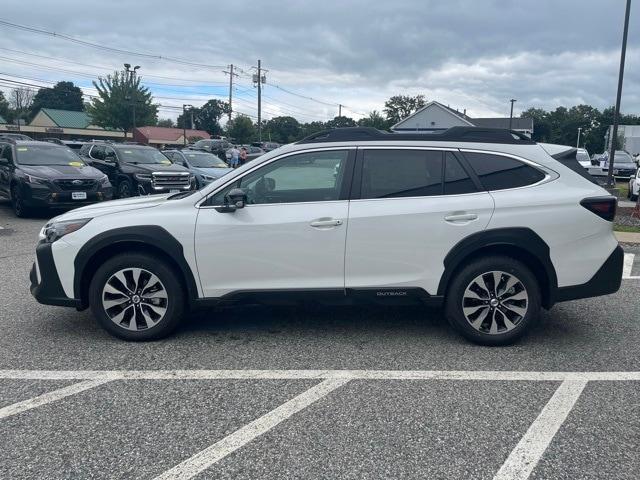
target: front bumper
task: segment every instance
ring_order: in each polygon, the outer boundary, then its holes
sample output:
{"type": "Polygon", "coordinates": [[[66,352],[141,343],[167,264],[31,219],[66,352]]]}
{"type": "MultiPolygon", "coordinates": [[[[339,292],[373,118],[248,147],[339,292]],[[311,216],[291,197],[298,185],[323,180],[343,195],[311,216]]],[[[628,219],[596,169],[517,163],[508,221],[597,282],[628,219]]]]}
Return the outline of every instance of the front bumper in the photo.
{"type": "Polygon", "coordinates": [[[67,297],[65,294],[56,269],[53,257],[51,243],[40,242],[36,248],[36,263],[33,264],[30,274],[31,287],[30,288],[31,293],[38,302],[42,304],[61,306],[74,307],[78,309],[82,308],[80,300],[67,297]]]}
{"type": "Polygon", "coordinates": [[[620,287],[622,279],[624,258],[624,250],[618,245],[608,258],[592,278],[585,284],[558,288],[555,297],[555,301],[560,302],[593,297],[611,294],[617,292],[620,287]]]}
{"type": "Polygon", "coordinates": [[[97,190],[81,191],[86,193],[86,199],[76,200],[72,199],[72,192],[53,189],[45,185],[29,185],[25,184],[22,189],[23,195],[23,200],[26,206],[31,207],[48,207],[55,208],[78,207],[113,199],[113,190],[110,186],[101,188],[97,190]]]}

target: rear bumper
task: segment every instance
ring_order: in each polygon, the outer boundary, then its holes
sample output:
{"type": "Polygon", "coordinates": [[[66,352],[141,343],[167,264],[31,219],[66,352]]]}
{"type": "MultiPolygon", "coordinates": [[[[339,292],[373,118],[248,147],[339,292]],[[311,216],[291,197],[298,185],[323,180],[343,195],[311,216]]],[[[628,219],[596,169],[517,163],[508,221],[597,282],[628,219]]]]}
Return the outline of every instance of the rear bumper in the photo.
{"type": "Polygon", "coordinates": [[[39,243],[36,249],[36,263],[33,264],[30,274],[31,287],[30,288],[31,293],[38,302],[42,304],[81,308],[81,304],[80,300],[67,297],[64,292],[54,262],[51,245],[50,243],[39,243]],[[39,274],[37,273],[38,268],[39,274]]]}
{"type": "Polygon", "coordinates": [[[624,258],[624,253],[621,247],[617,246],[605,262],[591,279],[586,283],[579,285],[558,288],[555,297],[555,302],[559,302],[599,296],[611,294],[617,292],[620,287],[622,278],[624,258]]]}

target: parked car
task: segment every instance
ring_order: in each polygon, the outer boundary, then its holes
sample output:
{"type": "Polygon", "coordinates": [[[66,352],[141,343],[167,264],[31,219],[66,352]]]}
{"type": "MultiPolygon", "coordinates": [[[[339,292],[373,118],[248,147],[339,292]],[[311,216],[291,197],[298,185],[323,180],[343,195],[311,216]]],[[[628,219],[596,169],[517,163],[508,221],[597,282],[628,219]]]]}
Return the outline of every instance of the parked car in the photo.
{"type": "Polygon", "coordinates": [[[50,220],[42,230],[31,275],[31,292],[40,303],[88,308],[107,331],[126,340],[145,340],[164,337],[176,328],[187,310],[221,304],[315,300],[342,303],[369,301],[376,303],[442,305],[451,324],[468,339],[488,346],[513,342],[536,323],[541,308],[550,308],[557,302],[614,293],[621,284],[624,254],[611,230],[617,199],[559,162],[546,149],[525,137],[516,137],[508,130],[455,127],[433,134],[391,134],[368,128],[336,129],[320,133],[267,154],[231,172],[196,192],[113,201],[100,207],[83,207],[50,220]]]}
{"type": "Polygon", "coordinates": [[[23,134],[11,133],[0,133],[0,140],[33,140],[32,138],[28,136],[23,134]]]}
{"type": "Polygon", "coordinates": [[[640,193],[640,169],[639,167],[635,174],[629,180],[628,198],[632,201],[636,201],[640,193]]]}
{"type": "Polygon", "coordinates": [[[33,208],[62,208],[75,207],[112,199],[112,187],[106,175],[82,161],[80,157],[69,148],[46,142],[5,139],[0,139],[0,195],[10,199],[15,215],[19,217],[28,216],[33,208]]]}
{"type": "MultiPolygon", "coordinates": [[[[631,156],[625,150],[616,150],[614,154],[614,168],[613,173],[614,177],[627,180],[631,176],[635,174],[637,167],[631,156]]],[[[609,164],[609,156],[606,151],[600,158],[596,160],[596,164],[589,169],[590,174],[597,177],[604,177],[608,176],[609,164]]]]}
{"type": "MultiPolygon", "coordinates": [[[[245,148],[247,151],[247,162],[251,161],[259,157],[265,153],[265,151],[259,147],[257,147],[250,145],[241,145],[237,147],[238,149],[245,148]]],[[[225,157],[228,161],[231,157],[231,152],[232,148],[229,148],[225,153],[225,157]]]]}
{"type": "Polygon", "coordinates": [[[251,144],[252,146],[262,148],[265,152],[269,152],[278,148],[281,146],[279,143],[273,142],[255,142],[251,144]]]}
{"type": "Polygon", "coordinates": [[[222,160],[216,155],[203,151],[187,149],[181,150],[166,150],[162,152],[176,164],[182,165],[195,175],[196,183],[196,187],[199,189],[233,170],[222,160]]]}
{"type": "Polygon", "coordinates": [[[182,166],[173,164],[169,158],[155,148],[141,145],[92,142],[82,147],[80,151],[89,163],[106,174],[114,186],[118,198],[125,198],[142,194],[143,195],[179,192],[196,188],[195,176],[182,166]]]}
{"type": "Polygon", "coordinates": [[[588,170],[588,169],[592,167],[592,163],[591,158],[588,151],[586,149],[582,148],[578,148],[576,154],[576,158],[579,164],[588,170]]]}
{"type": "Polygon", "coordinates": [[[196,142],[191,146],[192,149],[201,150],[211,153],[221,158],[225,158],[225,152],[233,145],[226,140],[222,139],[204,139],[196,142]]]}

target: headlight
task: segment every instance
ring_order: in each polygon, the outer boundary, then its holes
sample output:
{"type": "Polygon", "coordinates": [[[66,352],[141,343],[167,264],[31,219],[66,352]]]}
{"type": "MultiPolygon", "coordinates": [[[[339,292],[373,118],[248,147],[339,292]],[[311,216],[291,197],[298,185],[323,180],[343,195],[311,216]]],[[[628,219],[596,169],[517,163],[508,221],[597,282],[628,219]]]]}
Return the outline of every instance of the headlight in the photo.
{"type": "Polygon", "coordinates": [[[107,185],[105,184],[109,183],[109,180],[107,175],[103,175],[99,180],[102,185],[107,185]]]}
{"type": "Polygon", "coordinates": [[[215,177],[210,176],[206,175],[201,175],[202,179],[205,181],[210,182],[216,179],[215,178],[215,177]]]}
{"type": "Polygon", "coordinates": [[[151,181],[152,176],[150,175],[152,174],[134,174],[134,176],[137,180],[147,182],[151,181]]]}
{"type": "Polygon", "coordinates": [[[36,183],[46,183],[47,179],[42,178],[38,177],[28,174],[25,173],[24,176],[27,183],[35,184],[36,183]]]}
{"type": "Polygon", "coordinates": [[[51,244],[60,238],[70,233],[77,231],[89,222],[92,218],[87,218],[83,219],[71,220],[53,222],[44,226],[44,232],[45,240],[51,244]]]}

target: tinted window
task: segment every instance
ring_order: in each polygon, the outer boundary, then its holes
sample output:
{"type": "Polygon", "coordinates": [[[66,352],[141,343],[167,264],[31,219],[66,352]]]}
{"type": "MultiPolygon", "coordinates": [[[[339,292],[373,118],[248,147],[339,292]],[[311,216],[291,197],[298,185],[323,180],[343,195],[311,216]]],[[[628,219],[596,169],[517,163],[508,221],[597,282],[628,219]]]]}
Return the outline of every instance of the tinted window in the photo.
{"type": "Polygon", "coordinates": [[[90,157],[99,160],[104,160],[105,148],[104,146],[98,145],[94,145],[90,152],[90,157]]]}
{"type": "Polygon", "coordinates": [[[462,194],[476,192],[477,190],[474,183],[465,170],[459,161],[453,153],[447,151],[446,155],[445,168],[445,176],[444,191],[445,195],[462,194]]]}
{"type": "Polygon", "coordinates": [[[422,150],[384,150],[365,150],[363,158],[362,181],[362,198],[387,198],[442,195],[442,152],[422,150]]]}
{"type": "Polygon", "coordinates": [[[224,199],[229,190],[236,187],[244,189],[247,194],[248,204],[294,203],[338,200],[348,154],[346,150],[335,151],[313,152],[289,156],[271,163],[248,174],[222,191],[215,194],[207,204],[214,205],[221,205],[225,203],[224,199]]]}
{"type": "Polygon", "coordinates": [[[533,184],[542,180],[545,175],[540,171],[517,160],[499,155],[464,152],[465,156],[480,179],[483,186],[486,190],[497,190],[521,187],[533,184]]]}
{"type": "Polygon", "coordinates": [[[1,145],[0,148],[2,150],[2,154],[1,157],[7,159],[11,164],[12,162],[12,156],[13,158],[12,151],[12,147],[9,145],[5,145],[3,149],[1,145]]]}

